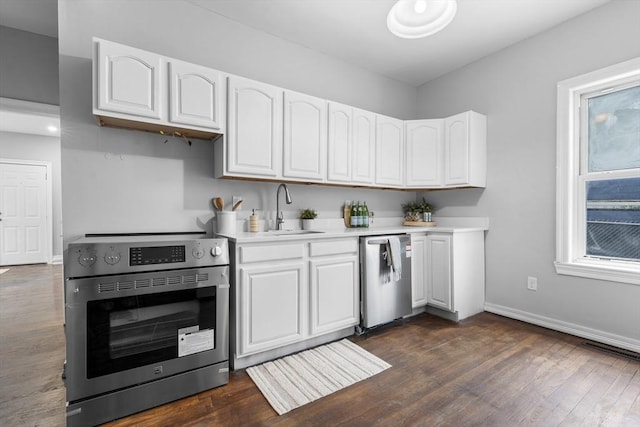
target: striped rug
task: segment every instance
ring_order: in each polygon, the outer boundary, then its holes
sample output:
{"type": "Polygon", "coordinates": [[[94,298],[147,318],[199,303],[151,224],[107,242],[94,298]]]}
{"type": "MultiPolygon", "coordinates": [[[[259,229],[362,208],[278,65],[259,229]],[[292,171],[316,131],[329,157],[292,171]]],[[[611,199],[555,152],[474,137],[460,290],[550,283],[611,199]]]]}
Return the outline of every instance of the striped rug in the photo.
{"type": "Polygon", "coordinates": [[[248,374],[277,413],[281,415],[303,405],[318,399],[357,382],[378,374],[392,366],[347,339],[339,341],[328,344],[246,369],[248,374]]]}

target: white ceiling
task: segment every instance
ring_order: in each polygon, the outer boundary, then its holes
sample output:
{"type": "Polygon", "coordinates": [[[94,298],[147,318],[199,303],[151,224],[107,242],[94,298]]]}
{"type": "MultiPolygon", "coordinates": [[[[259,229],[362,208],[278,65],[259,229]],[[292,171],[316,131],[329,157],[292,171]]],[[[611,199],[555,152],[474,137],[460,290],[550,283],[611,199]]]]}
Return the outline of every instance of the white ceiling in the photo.
{"type": "Polygon", "coordinates": [[[400,39],[386,29],[386,17],[395,0],[184,0],[210,11],[261,31],[343,60],[388,77],[417,86],[550,28],[560,23],[606,3],[611,0],[458,0],[458,12],[451,25],[433,36],[421,39],[400,39]]]}
{"type": "MultiPolygon", "coordinates": [[[[417,86],[559,24],[612,0],[458,0],[458,12],[452,24],[440,33],[424,39],[401,39],[391,34],[386,27],[386,15],[396,0],[182,0],[255,29],[343,60],[374,72],[417,86]]],[[[57,0],[0,0],[0,24],[57,38],[57,0]]]]}

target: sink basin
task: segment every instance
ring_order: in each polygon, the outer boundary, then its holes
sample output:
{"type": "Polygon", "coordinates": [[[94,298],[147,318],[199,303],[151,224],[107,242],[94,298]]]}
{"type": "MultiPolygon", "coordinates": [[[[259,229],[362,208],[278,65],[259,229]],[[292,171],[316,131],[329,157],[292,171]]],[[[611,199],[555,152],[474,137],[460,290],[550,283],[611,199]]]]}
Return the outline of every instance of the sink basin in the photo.
{"type": "Polygon", "coordinates": [[[268,235],[280,236],[285,235],[283,236],[292,235],[299,235],[312,234],[323,233],[323,231],[307,230],[270,230],[265,233],[268,235]]]}

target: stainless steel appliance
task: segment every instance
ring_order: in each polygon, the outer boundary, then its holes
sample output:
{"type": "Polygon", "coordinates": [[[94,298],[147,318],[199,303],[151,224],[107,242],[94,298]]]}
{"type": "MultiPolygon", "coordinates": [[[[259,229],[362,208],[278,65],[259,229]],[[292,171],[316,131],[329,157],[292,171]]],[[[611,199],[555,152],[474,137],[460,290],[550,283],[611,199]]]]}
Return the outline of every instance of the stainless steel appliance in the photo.
{"type": "Polygon", "coordinates": [[[386,235],[384,236],[369,236],[360,238],[361,275],[361,322],[357,330],[360,334],[368,328],[387,323],[412,313],[411,284],[411,241],[409,235],[386,235]]]}
{"type": "Polygon", "coordinates": [[[228,383],[229,325],[229,256],[227,239],[202,238],[189,234],[168,234],[161,235],[89,235],[70,244],[65,259],[65,330],[67,345],[65,373],[67,393],[67,422],[69,426],[98,424],[228,383]]]}

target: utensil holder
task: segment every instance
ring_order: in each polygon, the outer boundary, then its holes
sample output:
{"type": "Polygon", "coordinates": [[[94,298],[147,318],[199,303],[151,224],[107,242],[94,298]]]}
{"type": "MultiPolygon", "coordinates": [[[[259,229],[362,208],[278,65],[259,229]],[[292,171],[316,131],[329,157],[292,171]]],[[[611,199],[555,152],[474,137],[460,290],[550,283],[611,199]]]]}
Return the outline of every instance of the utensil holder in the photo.
{"type": "Polygon", "coordinates": [[[232,211],[220,211],[216,213],[216,220],[217,234],[228,235],[234,235],[236,232],[236,212],[232,211]]]}

